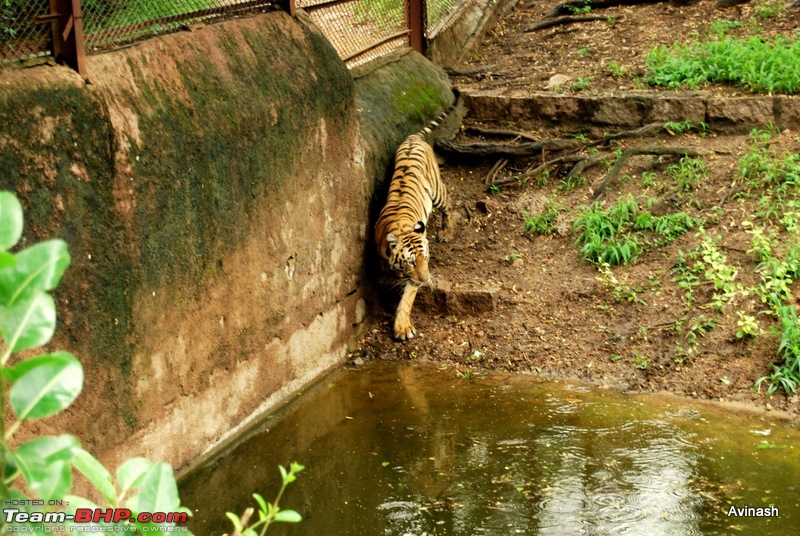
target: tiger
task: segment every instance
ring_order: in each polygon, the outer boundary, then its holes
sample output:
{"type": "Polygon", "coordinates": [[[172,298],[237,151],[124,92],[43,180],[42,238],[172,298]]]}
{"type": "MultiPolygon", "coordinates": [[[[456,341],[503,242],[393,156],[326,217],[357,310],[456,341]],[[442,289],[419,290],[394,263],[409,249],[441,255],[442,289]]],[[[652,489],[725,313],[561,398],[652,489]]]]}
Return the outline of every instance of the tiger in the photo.
{"type": "Polygon", "coordinates": [[[433,149],[426,139],[447,115],[456,108],[459,94],[455,90],[456,100],[451,106],[420,131],[407,137],[398,148],[395,155],[395,165],[386,202],[377,219],[374,237],[377,250],[403,284],[403,292],[394,317],[393,334],[396,339],[402,341],[412,339],[417,333],[411,321],[411,312],[419,287],[432,282],[428,266],[429,250],[426,232],[428,220],[433,208],[440,209],[442,216],[442,228],[440,239],[444,241],[450,238],[454,229],[445,186],[441,178],[438,164],[433,149]]]}

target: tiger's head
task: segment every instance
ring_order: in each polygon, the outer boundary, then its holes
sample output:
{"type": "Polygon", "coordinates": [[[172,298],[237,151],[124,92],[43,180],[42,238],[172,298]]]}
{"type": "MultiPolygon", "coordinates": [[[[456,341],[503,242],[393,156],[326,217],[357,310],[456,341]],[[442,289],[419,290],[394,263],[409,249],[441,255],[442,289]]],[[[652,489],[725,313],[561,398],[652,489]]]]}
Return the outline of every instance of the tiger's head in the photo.
{"type": "Polygon", "coordinates": [[[385,240],[385,246],[381,252],[391,268],[399,277],[409,280],[413,284],[420,286],[426,283],[431,279],[428,267],[429,254],[428,243],[425,231],[425,223],[419,220],[412,228],[388,233],[385,240]]]}

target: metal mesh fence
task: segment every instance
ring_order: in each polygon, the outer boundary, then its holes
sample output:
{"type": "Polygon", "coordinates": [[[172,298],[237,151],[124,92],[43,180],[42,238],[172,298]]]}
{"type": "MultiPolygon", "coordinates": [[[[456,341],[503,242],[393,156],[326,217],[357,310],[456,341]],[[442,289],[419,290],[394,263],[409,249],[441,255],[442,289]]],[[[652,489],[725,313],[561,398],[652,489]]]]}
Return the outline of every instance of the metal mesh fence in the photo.
{"type": "Polygon", "coordinates": [[[448,27],[455,20],[455,16],[475,0],[427,0],[427,21],[425,34],[427,39],[432,39],[440,32],[448,27]]]}
{"type": "Polygon", "coordinates": [[[33,57],[51,55],[51,25],[46,23],[37,23],[35,18],[45,16],[50,12],[48,0],[0,0],[0,64],[15,60],[23,60],[33,57]]]}
{"type": "MultiPolygon", "coordinates": [[[[266,10],[278,2],[263,0],[81,0],[85,50],[90,52],[121,45],[149,37],[179,30],[197,23],[210,23],[218,20],[266,10]]],[[[342,59],[351,67],[367,62],[408,43],[410,33],[406,17],[406,0],[296,0],[296,6],[305,10],[330,40],[342,59]]],[[[0,0],[0,64],[37,56],[52,55],[51,28],[47,16],[50,12],[50,0],[0,0]]],[[[444,29],[457,13],[474,0],[427,0],[426,37],[431,38],[444,29]]]]}
{"type": "Polygon", "coordinates": [[[192,24],[212,22],[223,17],[228,18],[234,16],[258,11],[270,6],[273,2],[261,0],[256,1],[250,0],[82,0],[84,31],[86,35],[86,48],[90,51],[118,45],[155,35],[172,32],[192,24]]]}
{"type": "Polygon", "coordinates": [[[365,63],[398,47],[408,43],[408,31],[405,16],[404,0],[298,0],[296,4],[298,8],[303,8],[331,42],[341,58],[351,67],[365,63]]]}

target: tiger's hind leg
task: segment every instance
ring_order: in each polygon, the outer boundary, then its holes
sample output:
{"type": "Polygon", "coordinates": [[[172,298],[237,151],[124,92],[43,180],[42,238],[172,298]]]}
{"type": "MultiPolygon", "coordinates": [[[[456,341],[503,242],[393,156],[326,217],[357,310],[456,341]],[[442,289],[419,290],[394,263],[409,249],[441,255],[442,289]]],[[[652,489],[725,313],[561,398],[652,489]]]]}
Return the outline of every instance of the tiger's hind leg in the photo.
{"type": "Polygon", "coordinates": [[[410,319],[411,312],[418,289],[418,287],[410,283],[406,283],[403,292],[402,296],[395,315],[394,326],[394,337],[399,340],[409,340],[416,335],[416,331],[410,319]]]}

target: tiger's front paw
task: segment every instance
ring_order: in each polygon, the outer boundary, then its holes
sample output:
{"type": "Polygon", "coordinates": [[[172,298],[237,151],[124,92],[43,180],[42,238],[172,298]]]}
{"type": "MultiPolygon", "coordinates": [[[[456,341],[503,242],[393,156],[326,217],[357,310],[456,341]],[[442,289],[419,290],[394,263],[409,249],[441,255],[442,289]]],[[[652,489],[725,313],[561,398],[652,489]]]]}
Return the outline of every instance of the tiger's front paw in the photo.
{"type": "Polygon", "coordinates": [[[410,321],[396,321],[394,325],[394,335],[395,339],[402,341],[409,340],[413,338],[416,334],[416,330],[410,321]]]}

